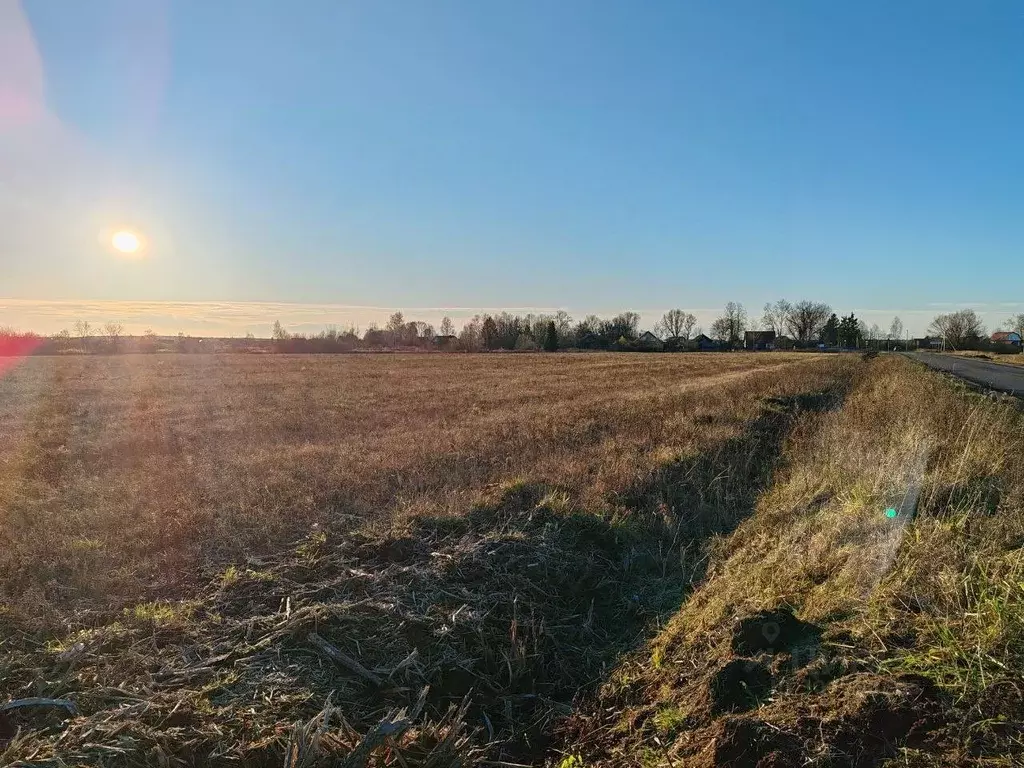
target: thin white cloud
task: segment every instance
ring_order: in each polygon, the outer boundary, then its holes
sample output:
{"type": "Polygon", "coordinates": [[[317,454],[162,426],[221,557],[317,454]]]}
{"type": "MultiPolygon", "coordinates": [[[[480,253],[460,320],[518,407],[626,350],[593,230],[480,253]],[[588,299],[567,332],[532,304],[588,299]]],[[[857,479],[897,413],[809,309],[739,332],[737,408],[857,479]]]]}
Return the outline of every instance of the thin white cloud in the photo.
{"type": "MultiPolygon", "coordinates": [[[[402,311],[406,319],[427,322],[437,327],[446,315],[459,327],[475,315],[505,311],[515,314],[554,313],[557,307],[424,307],[416,308],[280,302],[41,300],[0,299],[0,325],[47,334],[73,328],[76,321],[85,320],[97,326],[110,321],[123,324],[127,333],[140,334],[149,329],[159,334],[185,334],[215,336],[268,335],[275,320],[295,332],[314,332],[329,326],[366,328],[372,324],[383,326],[394,311],[402,311]]],[[[852,309],[857,317],[886,330],[895,315],[900,317],[912,336],[924,335],[932,318],[944,309],[934,308],[852,309]]],[[[1012,313],[1024,312],[1024,303],[1001,303],[997,305],[974,304],[990,331],[1002,326],[1012,313]]],[[[690,310],[697,316],[699,326],[706,330],[722,310],[702,308],[690,310]]],[[[659,309],[638,309],[643,328],[652,328],[665,310],[659,309]]],[[[571,309],[569,313],[578,319],[588,314],[611,316],[620,310],[571,309]]],[[[760,314],[754,310],[750,314],[750,327],[757,328],[760,314]]]]}
{"type": "Polygon", "coordinates": [[[121,322],[128,333],[138,334],[150,329],[159,334],[183,333],[196,335],[239,336],[249,332],[266,336],[275,320],[294,330],[307,332],[331,326],[365,328],[372,324],[384,325],[393,312],[402,311],[407,319],[439,325],[443,317],[448,316],[458,325],[478,314],[506,311],[522,314],[556,311],[549,308],[523,307],[497,308],[406,308],[272,302],[97,301],[5,299],[0,299],[0,325],[49,334],[72,328],[76,321],[85,320],[95,325],[110,322],[121,322]]]}

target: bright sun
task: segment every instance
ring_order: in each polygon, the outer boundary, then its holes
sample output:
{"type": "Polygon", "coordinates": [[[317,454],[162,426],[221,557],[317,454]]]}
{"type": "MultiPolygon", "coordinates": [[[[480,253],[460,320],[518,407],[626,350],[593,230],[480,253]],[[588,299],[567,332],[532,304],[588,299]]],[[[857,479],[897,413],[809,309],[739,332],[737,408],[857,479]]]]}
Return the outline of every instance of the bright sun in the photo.
{"type": "Polygon", "coordinates": [[[114,233],[111,239],[112,246],[118,251],[125,253],[135,253],[139,249],[141,244],[138,236],[130,231],[119,231],[114,233]]]}

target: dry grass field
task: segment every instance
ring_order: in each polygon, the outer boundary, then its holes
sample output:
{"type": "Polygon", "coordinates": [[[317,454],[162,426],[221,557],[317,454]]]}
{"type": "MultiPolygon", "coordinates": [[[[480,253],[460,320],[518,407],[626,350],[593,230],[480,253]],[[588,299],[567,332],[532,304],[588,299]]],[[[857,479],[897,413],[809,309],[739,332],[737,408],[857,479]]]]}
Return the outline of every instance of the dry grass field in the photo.
{"type": "Polygon", "coordinates": [[[836,366],[800,355],[552,356],[169,356],[32,358],[0,379],[0,495],[6,515],[0,557],[0,585],[6,603],[37,617],[64,622],[73,610],[121,609],[129,600],[177,598],[209,568],[255,553],[273,551],[316,526],[362,524],[371,519],[387,522],[409,514],[461,515],[486,486],[523,478],[557,486],[584,507],[599,504],[659,464],[735,434],[754,413],[761,396],[803,388],[808,369],[823,377],[836,366]]]}
{"type": "Polygon", "coordinates": [[[0,378],[0,690],[6,699],[45,697],[74,701],[75,714],[49,705],[0,712],[0,763],[71,765],[447,766],[452,765],[736,765],[839,765],[1010,763],[1020,753],[1024,700],[1014,672],[1024,659],[1023,424],[1017,407],[971,394],[905,360],[834,355],[737,353],[657,355],[120,356],[28,359],[0,378]]]}

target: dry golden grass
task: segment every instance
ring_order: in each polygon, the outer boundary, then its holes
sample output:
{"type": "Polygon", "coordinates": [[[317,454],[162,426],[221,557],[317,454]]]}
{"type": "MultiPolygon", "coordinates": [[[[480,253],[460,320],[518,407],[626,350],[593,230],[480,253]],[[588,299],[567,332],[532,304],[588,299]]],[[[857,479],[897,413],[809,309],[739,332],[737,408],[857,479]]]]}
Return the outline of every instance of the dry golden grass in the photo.
{"type": "Polygon", "coordinates": [[[284,357],[179,356],[30,359],[0,380],[1,494],[0,586],[6,637],[0,671],[10,695],[73,697],[83,714],[68,723],[26,721],[24,734],[8,744],[0,760],[66,760],[71,763],[281,765],[327,765],[332,755],[349,754],[347,765],[387,764],[397,749],[408,765],[468,764],[480,757],[534,759],[546,750],[555,719],[659,618],[675,610],[704,569],[704,544],[741,522],[770,481],[787,429],[843,391],[860,361],[849,356],[773,355],[544,355],[284,357]],[[417,726],[372,727],[400,706],[423,715],[417,726]],[[318,652],[315,637],[324,638],[362,666],[331,665],[318,652]]]}
{"type": "Polygon", "coordinates": [[[5,512],[0,559],[0,587],[8,604],[118,606],[126,599],[175,597],[194,578],[198,564],[276,549],[318,523],[408,514],[462,514],[484,486],[521,477],[558,485],[589,505],[636,480],[649,467],[739,431],[762,396],[803,386],[805,373],[835,366],[805,355],[730,355],[382,356],[140,356],[30,359],[0,381],[0,494],[5,512]]]}

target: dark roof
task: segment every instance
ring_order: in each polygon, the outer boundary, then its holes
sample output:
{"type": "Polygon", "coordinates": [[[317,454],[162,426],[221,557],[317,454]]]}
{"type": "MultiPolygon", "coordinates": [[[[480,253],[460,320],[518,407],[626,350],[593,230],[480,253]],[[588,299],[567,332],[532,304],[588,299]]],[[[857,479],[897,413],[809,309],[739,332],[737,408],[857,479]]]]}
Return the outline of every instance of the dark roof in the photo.
{"type": "Polygon", "coordinates": [[[771,341],[776,339],[776,332],[772,330],[756,330],[752,331],[745,331],[744,338],[748,340],[771,341]]]}
{"type": "Polygon", "coordinates": [[[639,336],[640,339],[651,339],[659,341],[662,340],[650,331],[648,330],[639,336]]]}

